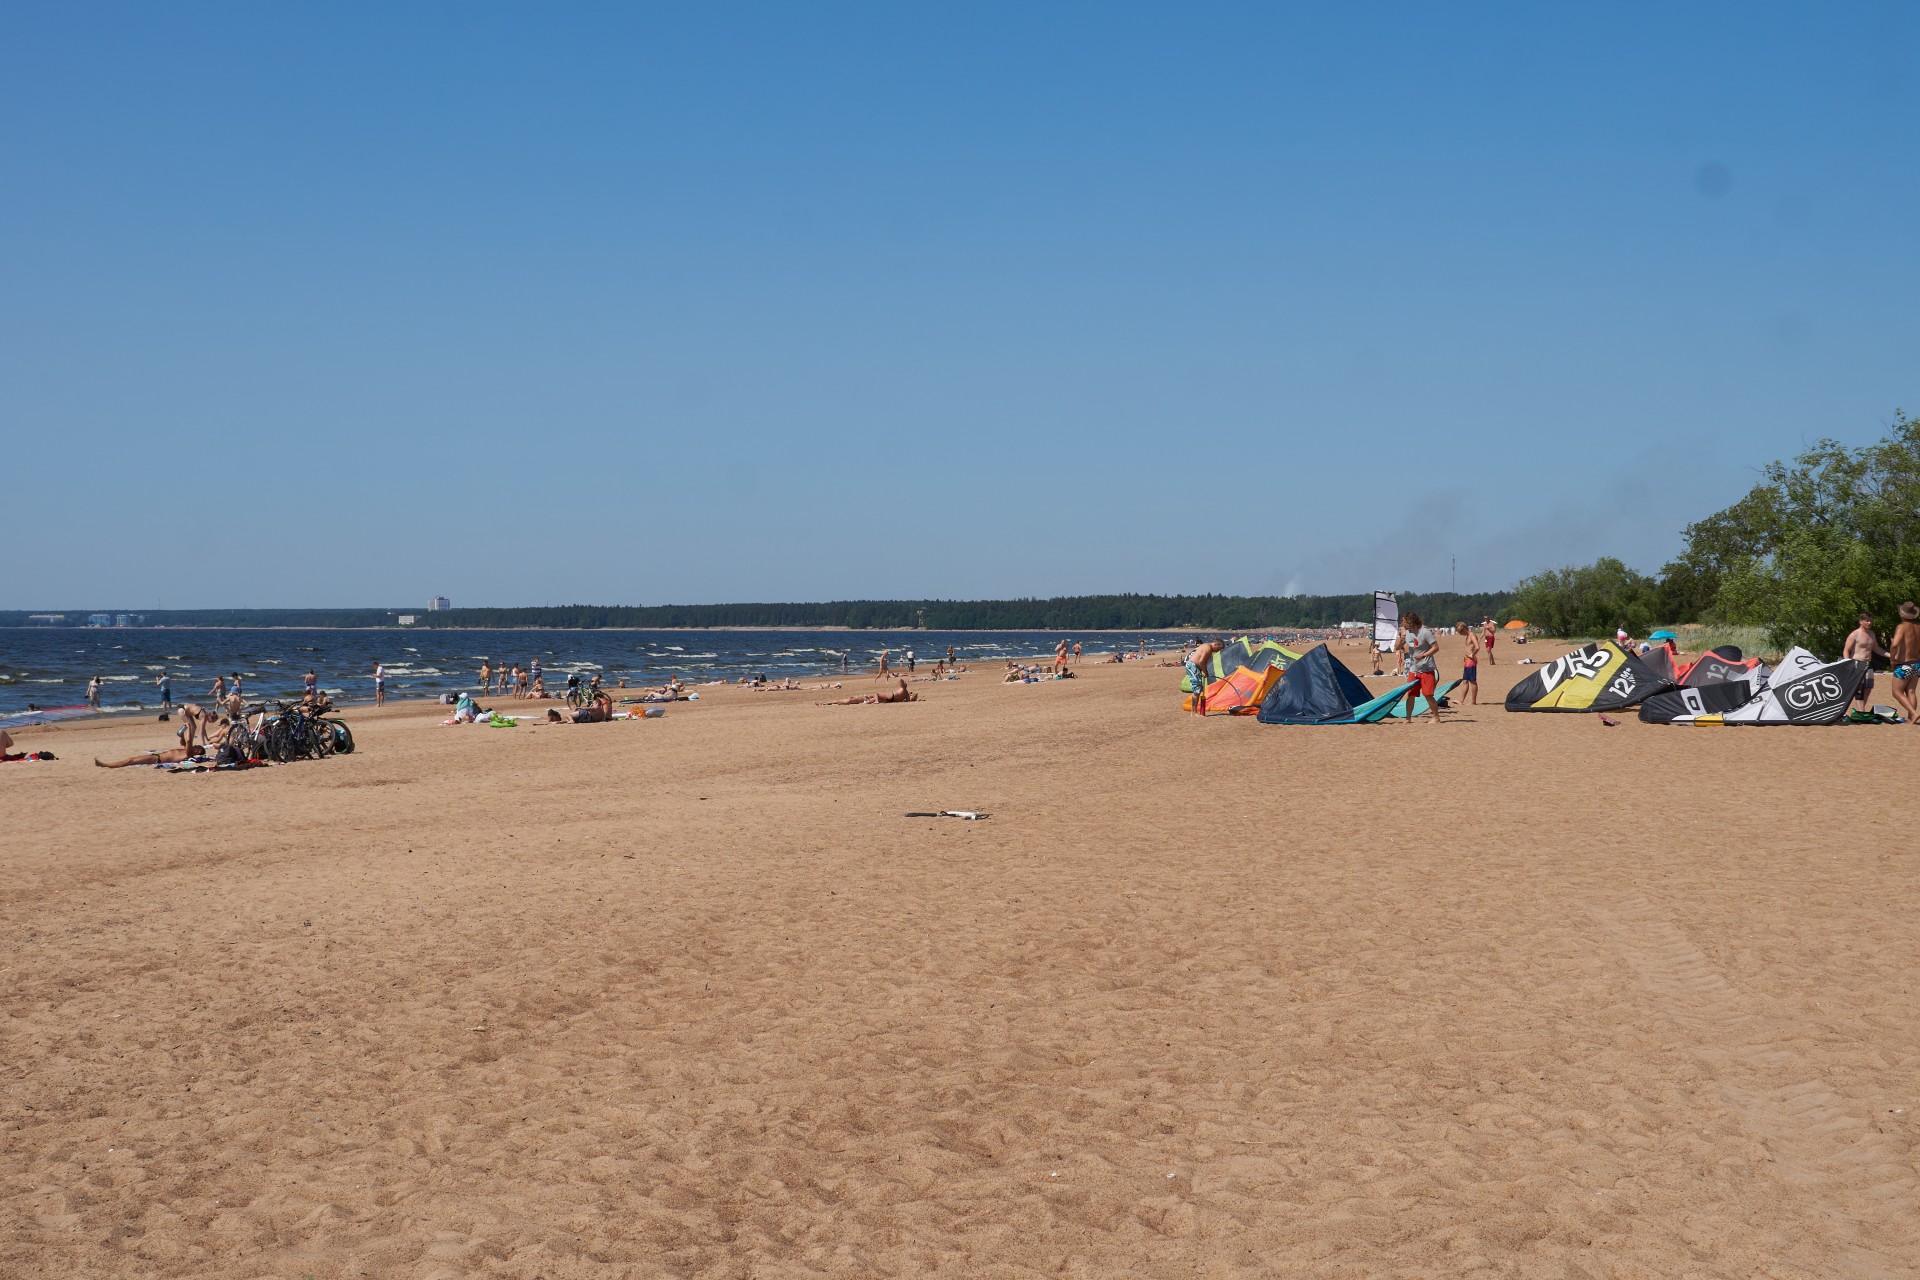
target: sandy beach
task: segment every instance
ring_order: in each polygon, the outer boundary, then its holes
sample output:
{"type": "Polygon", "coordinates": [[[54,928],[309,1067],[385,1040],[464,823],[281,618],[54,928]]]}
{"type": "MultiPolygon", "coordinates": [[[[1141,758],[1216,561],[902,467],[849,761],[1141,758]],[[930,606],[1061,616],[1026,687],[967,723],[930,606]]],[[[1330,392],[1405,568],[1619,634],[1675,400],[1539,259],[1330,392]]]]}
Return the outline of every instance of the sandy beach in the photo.
{"type": "Polygon", "coordinates": [[[1079,680],[1010,687],[981,667],[905,706],[817,708],[814,693],[718,691],[647,722],[505,729],[443,727],[440,705],[350,709],[355,755],[231,774],[180,776],[87,763],[171,741],[151,719],[48,726],[15,735],[58,762],[1,765],[0,1276],[333,1277],[1262,1276],[1831,1277],[1920,1275],[1920,1024],[1914,995],[1920,853],[1905,829],[1912,728],[1700,729],[1502,711],[1504,689],[1562,648],[1501,646],[1480,705],[1443,723],[1306,729],[1179,714],[1175,669],[1083,661],[1079,680]],[[984,822],[903,817],[940,808],[987,811],[984,822]]]}

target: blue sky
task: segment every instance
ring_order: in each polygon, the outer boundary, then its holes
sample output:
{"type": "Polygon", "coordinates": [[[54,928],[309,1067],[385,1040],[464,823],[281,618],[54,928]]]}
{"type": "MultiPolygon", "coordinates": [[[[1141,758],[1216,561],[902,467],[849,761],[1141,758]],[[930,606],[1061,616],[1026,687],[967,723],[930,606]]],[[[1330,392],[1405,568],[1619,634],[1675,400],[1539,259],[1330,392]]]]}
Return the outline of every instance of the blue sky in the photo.
{"type": "Polygon", "coordinates": [[[1872,440],[1897,408],[1920,409],[1920,20],[1911,6],[1640,6],[510,5],[9,5],[0,11],[0,418],[9,465],[0,607],[408,604],[442,592],[465,604],[1435,588],[1496,589],[1537,568],[1613,554],[1651,570],[1679,547],[1681,527],[1744,493],[1759,466],[1821,436],[1872,440]]]}

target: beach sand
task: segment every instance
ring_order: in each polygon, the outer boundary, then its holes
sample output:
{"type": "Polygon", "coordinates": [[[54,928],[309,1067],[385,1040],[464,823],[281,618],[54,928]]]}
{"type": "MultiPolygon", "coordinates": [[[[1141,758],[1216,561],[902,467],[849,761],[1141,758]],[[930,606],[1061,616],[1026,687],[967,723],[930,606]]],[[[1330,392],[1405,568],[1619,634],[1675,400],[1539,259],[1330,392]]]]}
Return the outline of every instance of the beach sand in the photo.
{"type": "Polygon", "coordinates": [[[59,762],[1,765],[0,1275],[222,1277],[1368,1276],[1902,1276],[1920,1274],[1916,868],[1905,783],[1920,736],[1905,728],[1688,729],[1501,711],[1520,651],[1502,643],[1482,705],[1441,724],[1293,729],[1178,714],[1175,669],[1082,663],[1080,680],[1010,688],[981,668],[910,706],[816,708],[813,693],[718,692],[649,722],[505,730],[441,727],[442,706],[352,709],[356,755],[236,774],[179,776],[86,763],[167,741],[151,720],[50,727],[18,735],[59,762]],[[901,815],[947,807],[989,811],[979,823],[901,815]]]}

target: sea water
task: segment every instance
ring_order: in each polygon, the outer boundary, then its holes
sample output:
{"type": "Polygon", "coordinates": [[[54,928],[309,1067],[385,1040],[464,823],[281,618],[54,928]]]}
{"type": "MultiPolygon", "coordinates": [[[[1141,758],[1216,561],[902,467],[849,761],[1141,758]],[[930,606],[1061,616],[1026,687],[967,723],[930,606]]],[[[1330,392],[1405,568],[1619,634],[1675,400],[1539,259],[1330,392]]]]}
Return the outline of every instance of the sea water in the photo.
{"type": "Polygon", "coordinates": [[[961,662],[996,664],[1007,658],[1051,654],[1060,639],[1079,640],[1091,651],[1171,648],[1185,637],[1164,632],[1104,632],[1076,635],[1061,632],[738,630],[381,630],[0,627],[0,715],[84,703],[87,683],[96,673],[103,680],[103,711],[153,710],[159,703],[158,675],[171,674],[173,702],[206,701],[215,677],[241,674],[249,701],[299,697],[309,667],[336,702],[370,701],[373,667],[384,664],[389,698],[418,698],[477,688],[479,666],[539,662],[550,694],[562,691],[568,673],[600,674],[604,685],[657,685],[674,676],[692,684],[758,674],[774,681],[837,676],[844,656],[850,672],[871,674],[882,650],[891,650],[893,665],[903,667],[910,648],[924,670],[952,647],[961,662]]]}

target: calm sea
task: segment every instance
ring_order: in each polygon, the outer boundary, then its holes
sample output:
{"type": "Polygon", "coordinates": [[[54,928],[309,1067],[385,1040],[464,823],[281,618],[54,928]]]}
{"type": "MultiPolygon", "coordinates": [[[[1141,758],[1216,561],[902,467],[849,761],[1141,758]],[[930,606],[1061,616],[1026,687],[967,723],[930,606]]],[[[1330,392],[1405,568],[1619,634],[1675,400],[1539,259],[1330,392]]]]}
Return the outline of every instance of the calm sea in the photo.
{"type": "MultiPolygon", "coordinates": [[[[204,701],[216,675],[242,674],[249,700],[298,696],[309,667],[338,702],[371,700],[373,664],[385,664],[389,698],[428,697],[475,686],[481,661],[523,666],[538,657],[550,691],[559,689],[569,672],[602,673],[604,683],[656,684],[675,674],[692,683],[764,672],[771,679],[838,674],[844,654],[852,670],[868,669],[887,648],[898,662],[907,648],[929,665],[951,645],[959,658],[977,663],[1052,652],[1063,632],[441,630],[437,631],[257,629],[0,629],[0,715],[84,703],[87,681],[97,673],[104,682],[103,710],[150,710],[159,703],[158,675],[171,674],[173,701],[204,701]]],[[[1181,638],[1170,633],[1102,633],[1080,637],[1089,651],[1134,648],[1144,638],[1149,649],[1169,647],[1181,638]]]]}

